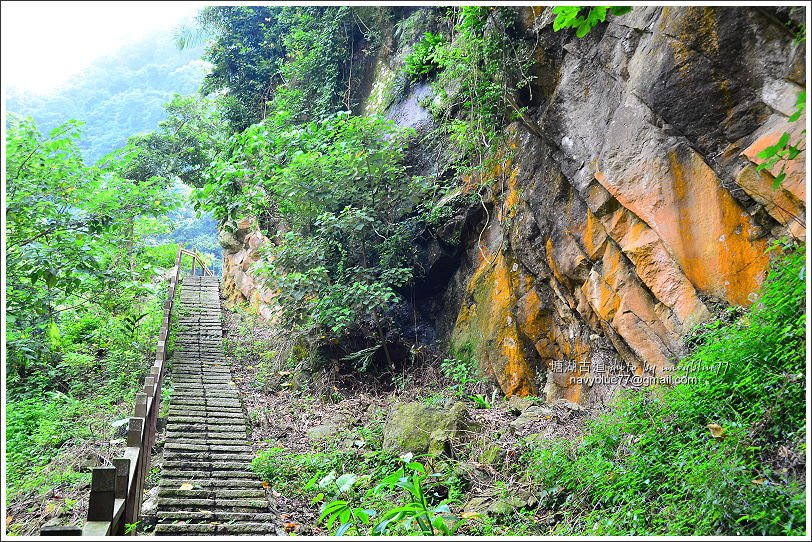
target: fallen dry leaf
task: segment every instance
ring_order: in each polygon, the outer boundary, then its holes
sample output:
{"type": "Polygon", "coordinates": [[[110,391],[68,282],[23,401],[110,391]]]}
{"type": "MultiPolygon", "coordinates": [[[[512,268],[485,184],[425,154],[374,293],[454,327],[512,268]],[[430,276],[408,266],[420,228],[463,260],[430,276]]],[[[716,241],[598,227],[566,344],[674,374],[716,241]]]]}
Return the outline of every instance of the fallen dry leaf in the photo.
{"type": "Polygon", "coordinates": [[[751,480],[751,483],[757,485],[762,485],[766,483],[768,481],[764,478],[758,478],[751,480]]]}
{"type": "Polygon", "coordinates": [[[11,515],[7,515],[6,520],[6,525],[7,527],[10,526],[13,520],[13,516],[11,515]]]}
{"type": "Polygon", "coordinates": [[[463,512],[460,514],[460,518],[465,519],[473,519],[481,517],[481,514],[480,514],[476,512],[466,511],[468,512],[463,512]]]}
{"type": "Polygon", "coordinates": [[[270,487],[269,481],[265,480],[263,481],[262,482],[262,487],[266,489],[270,487]]]}
{"type": "Polygon", "coordinates": [[[184,491],[193,489],[193,485],[190,483],[182,483],[179,489],[184,491]]]}
{"type": "Polygon", "coordinates": [[[726,430],[718,424],[712,423],[707,425],[708,428],[713,438],[717,439],[721,439],[725,437],[726,430]]]}
{"type": "Polygon", "coordinates": [[[299,525],[300,524],[298,524],[294,522],[287,522],[283,523],[284,530],[287,532],[291,532],[297,529],[299,525]]]}

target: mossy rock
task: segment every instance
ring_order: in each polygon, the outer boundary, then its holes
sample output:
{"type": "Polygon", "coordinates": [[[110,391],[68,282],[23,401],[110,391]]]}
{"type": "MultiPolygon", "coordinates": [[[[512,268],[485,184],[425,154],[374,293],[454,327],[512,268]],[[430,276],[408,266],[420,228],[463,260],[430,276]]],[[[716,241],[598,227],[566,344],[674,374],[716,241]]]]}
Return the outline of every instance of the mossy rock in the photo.
{"type": "Polygon", "coordinates": [[[451,454],[453,443],[465,440],[471,433],[479,432],[480,426],[472,420],[464,404],[457,402],[447,407],[428,406],[418,402],[394,405],[389,414],[385,425],[383,447],[401,453],[410,452],[416,455],[427,453],[437,455],[444,453],[451,454]]]}

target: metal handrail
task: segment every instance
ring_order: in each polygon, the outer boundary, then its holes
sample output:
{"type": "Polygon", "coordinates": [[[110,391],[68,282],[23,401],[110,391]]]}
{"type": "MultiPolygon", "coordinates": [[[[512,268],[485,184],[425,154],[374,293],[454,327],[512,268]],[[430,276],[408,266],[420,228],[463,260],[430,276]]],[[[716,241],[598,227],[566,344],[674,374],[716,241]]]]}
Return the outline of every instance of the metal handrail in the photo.
{"type": "Polygon", "coordinates": [[[207,276],[214,276],[197,253],[185,249],[179,244],[174,269],[170,282],[157,344],[155,360],[141,390],[136,396],[133,416],[129,418],[125,452],[123,456],[113,459],[113,467],[99,467],[93,469],[87,519],[84,527],[66,526],[49,526],[41,529],[40,534],[44,536],[63,536],[70,535],[93,536],[117,536],[127,534],[127,526],[138,523],[142,503],[144,482],[149,470],[152,450],[157,432],[157,422],[161,399],[161,388],[163,381],[171,314],[176,289],[180,274],[183,255],[192,257],[192,275],[197,262],[207,276]]]}

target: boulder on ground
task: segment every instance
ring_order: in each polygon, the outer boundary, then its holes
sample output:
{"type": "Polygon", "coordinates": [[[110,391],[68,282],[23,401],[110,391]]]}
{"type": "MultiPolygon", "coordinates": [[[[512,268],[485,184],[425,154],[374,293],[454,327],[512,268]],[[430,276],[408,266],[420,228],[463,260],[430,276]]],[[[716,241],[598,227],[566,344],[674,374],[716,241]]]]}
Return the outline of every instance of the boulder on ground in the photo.
{"type": "Polygon", "coordinates": [[[510,423],[511,427],[515,430],[521,430],[528,426],[531,426],[544,419],[549,419],[553,414],[553,409],[549,407],[537,405],[526,408],[517,419],[510,423]]]}
{"type": "Polygon", "coordinates": [[[428,406],[418,402],[412,402],[394,406],[388,415],[384,430],[384,448],[402,453],[410,452],[416,455],[428,453],[436,455],[443,453],[451,453],[453,443],[464,440],[472,434],[480,430],[479,424],[472,420],[464,404],[458,401],[449,407],[428,406]]]}

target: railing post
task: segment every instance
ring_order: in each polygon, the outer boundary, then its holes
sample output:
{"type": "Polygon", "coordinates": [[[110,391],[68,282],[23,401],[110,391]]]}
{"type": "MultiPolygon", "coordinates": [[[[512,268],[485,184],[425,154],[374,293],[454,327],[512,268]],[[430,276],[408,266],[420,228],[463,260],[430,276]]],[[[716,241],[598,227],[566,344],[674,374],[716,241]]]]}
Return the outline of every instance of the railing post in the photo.
{"type": "Polygon", "coordinates": [[[131,417],[129,421],[127,437],[127,447],[141,447],[142,443],[143,430],[144,426],[144,417],[131,417]]]}
{"type": "Polygon", "coordinates": [[[128,496],[124,510],[124,523],[135,523],[138,519],[140,513],[144,479],[146,474],[145,464],[145,460],[150,451],[143,446],[145,418],[141,417],[131,417],[128,429],[127,442],[127,447],[135,447],[139,449],[135,471],[135,479],[132,484],[132,494],[128,496]]]}
{"type": "Polygon", "coordinates": [[[116,476],[116,469],[112,467],[101,467],[93,469],[92,473],[91,490],[89,500],[87,521],[111,521],[113,517],[115,496],[116,476]]]}
{"type": "Polygon", "coordinates": [[[148,398],[153,397],[155,392],[155,382],[153,377],[147,376],[145,379],[144,387],[143,389],[148,398]]]}
{"type": "Polygon", "coordinates": [[[146,418],[146,401],[147,397],[145,393],[141,392],[136,394],[135,401],[135,409],[134,411],[135,417],[142,418],[146,418]]]}
{"type": "MultiPolygon", "coordinates": [[[[123,499],[125,511],[127,504],[130,466],[131,462],[129,458],[114,458],[113,462],[115,469],[115,500],[123,499]]],[[[125,530],[126,523],[125,518],[120,518],[118,523],[115,527],[111,529],[111,534],[118,535],[123,535],[125,530]]]]}

